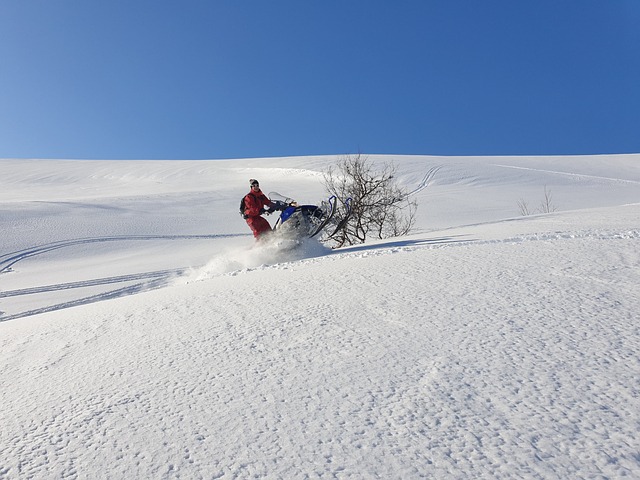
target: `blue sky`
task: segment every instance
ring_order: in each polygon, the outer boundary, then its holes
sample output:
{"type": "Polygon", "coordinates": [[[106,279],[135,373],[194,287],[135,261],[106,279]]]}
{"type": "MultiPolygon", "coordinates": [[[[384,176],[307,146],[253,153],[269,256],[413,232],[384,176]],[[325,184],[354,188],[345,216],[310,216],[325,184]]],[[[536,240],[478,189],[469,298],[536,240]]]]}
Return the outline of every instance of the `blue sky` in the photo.
{"type": "Polygon", "coordinates": [[[107,0],[0,0],[0,158],[203,159],[328,154],[369,153],[444,155],[540,155],[640,153],[640,0],[341,0],[107,0]]]}

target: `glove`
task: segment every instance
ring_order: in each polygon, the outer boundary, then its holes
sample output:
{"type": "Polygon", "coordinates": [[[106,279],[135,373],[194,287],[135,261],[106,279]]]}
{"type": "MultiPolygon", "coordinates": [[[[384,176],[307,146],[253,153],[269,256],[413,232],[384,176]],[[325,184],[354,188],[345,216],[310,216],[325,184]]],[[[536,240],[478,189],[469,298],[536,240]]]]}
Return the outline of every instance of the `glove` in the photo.
{"type": "Polygon", "coordinates": [[[283,202],[279,201],[272,201],[272,205],[270,206],[271,212],[278,211],[282,211],[286,209],[288,205],[283,202]]]}
{"type": "Polygon", "coordinates": [[[262,215],[268,212],[263,208],[261,208],[259,212],[260,215],[262,215]]]}

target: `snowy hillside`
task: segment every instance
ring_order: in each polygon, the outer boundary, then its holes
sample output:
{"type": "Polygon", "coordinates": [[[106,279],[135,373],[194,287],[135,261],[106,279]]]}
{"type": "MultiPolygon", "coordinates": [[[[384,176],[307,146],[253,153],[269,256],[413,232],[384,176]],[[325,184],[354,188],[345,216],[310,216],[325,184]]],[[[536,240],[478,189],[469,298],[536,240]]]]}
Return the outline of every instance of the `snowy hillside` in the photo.
{"type": "Polygon", "coordinates": [[[322,173],[335,157],[315,157],[213,161],[72,161],[0,160],[0,445],[0,478],[638,478],[640,473],[640,155],[581,157],[369,157],[376,161],[395,160],[399,181],[414,193],[420,207],[413,235],[332,251],[312,242],[292,253],[256,245],[236,207],[248,189],[248,178],[258,178],[265,192],[277,191],[311,204],[323,198],[322,173]],[[523,202],[535,214],[548,191],[554,212],[521,216],[523,202]],[[422,181],[433,166],[440,169],[425,189],[422,181]]]}

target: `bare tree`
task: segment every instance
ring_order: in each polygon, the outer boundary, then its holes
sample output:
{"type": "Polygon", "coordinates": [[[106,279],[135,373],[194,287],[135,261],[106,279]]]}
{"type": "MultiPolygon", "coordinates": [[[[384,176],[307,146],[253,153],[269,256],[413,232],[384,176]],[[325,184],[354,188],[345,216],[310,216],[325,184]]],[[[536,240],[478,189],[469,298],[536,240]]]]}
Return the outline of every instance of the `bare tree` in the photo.
{"type": "Polygon", "coordinates": [[[517,203],[520,213],[523,216],[527,216],[531,215],[531,212],[529,208],[528,203],[525,199],[519,199],[517,203]]]}
{"type": "Polygon", "coordinates": [[[365,155],[344,156],[335,166],[328,169],[324,174],[325,186],[330,194],[342,199],[352,198],[351,215],[345,224],[331,235],[330,239],[335,243],[335,249],[342,246],[364,243],[369,235],[380,239],[406,235],[414,225],[417,202],[409,197],[406,190],[397,185],[395,177],[396,169],[393,164],[384,164],[379,171],[374,170],[374,166],[365,155]]]}
{"type": "Polygon", "coordinates": [[[538,211],[542,213],[549,213],[553,212],[557,210],[556,206],[553,204],[551,191],[547,189],[546,184],[544,187],[544,196],[538,211]]]}
{"type": "MultiPolygon", "coordinates": [[[[538,213],[548,213],[555,212],[557,209],[556,205],[553,202],[553,196],[550,190],[544,185],[544,195],[540,205],[536,211],[538,213]]],[[[534,213],[530,210],[528,202],[524,199],[521,198],[517,203],[521,216],[528,216],[534,213]]]]}

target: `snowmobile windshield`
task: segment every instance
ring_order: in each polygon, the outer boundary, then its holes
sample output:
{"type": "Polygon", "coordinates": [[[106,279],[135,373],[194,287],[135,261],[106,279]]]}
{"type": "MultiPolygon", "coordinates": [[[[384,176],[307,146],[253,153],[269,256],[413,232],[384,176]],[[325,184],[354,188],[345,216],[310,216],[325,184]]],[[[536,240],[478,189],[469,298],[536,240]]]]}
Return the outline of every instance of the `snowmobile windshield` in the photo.
{"type": "Polygon", "coordinates": [[[289,204],[295,201],[291,198],[280,194],[277,192],[270,192],[268,196],[271,201],[277,201],[282,202],[286,204],[289,204]]]}

